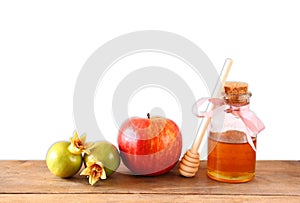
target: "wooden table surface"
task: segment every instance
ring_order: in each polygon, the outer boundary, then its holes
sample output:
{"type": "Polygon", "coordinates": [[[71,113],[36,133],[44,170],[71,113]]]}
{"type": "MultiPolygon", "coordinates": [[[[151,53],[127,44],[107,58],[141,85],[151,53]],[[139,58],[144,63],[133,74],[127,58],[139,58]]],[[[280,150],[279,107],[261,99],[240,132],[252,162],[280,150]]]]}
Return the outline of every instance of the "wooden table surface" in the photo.
{"type": "Polygon", "coordinates": [[[44,161],[6,161],[2,160],[0,163],[0,202],[71,202],[99,202],[103,201],[108,202],[203,202],[221,202],[255,202],[260,201],[271,202],[300,202],[300,161],[257,161],[256,176],[251,182],[238,184],[221,183],[210,179],[206,176],[206,162],[201,162],[200,168],[197,174],[194,178],[185,178],[179,175],[177,171],[177,167],[168,173],[157,177],[141,177],[124,174],[125,167],[121,166],[120,170],[107,179],[99,182],[94,186],[89,185],[86,177],[77,175],[69,179],[64,179],[56,177],[49,172],[44,161]]]}

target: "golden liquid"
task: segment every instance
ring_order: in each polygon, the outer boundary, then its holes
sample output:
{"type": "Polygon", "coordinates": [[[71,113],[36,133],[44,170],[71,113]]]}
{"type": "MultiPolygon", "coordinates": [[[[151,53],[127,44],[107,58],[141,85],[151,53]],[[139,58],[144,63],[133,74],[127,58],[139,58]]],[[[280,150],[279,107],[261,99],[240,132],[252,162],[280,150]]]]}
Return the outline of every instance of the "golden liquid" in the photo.
{"type": "MultiPolygon", "coordinates": [[[[246,135],[242,132],[238,131],[228,131],[224,133],[210,133],[208,141],[208,148],[209,152],[207,164],[207,175],[211,178],[223,182],[235,183],[246,182],[252,180],[255,174],[256,153],[245,139],[246,135]]],[[[256,147],[256,138],[253,138],[253,142],[256,147]]]]}

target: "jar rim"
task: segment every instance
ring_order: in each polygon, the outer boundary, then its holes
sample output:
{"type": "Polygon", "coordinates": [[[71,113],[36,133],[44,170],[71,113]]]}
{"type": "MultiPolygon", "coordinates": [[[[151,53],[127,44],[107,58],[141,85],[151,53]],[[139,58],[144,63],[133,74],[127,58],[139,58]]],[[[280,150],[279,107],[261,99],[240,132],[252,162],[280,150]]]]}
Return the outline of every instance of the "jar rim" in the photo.
{"type": "Polygon", "coordinates": [[[248,92],[245,94],[226,94],[224,91],[222,94],[223,97],[229,96],[233,96],[238,97],[239,96],[244,97],[248,97],[246,96],[251,97],[252,96],[252,92],[248,92]]]}
{"type": "Polygon", "coordinates": [[[252,95],[252,93],[250,92],[245,93],[247,94],[223,94],[223,98],[226,104],[238,106],[242,106],[247,105],[250,103],[250,98],[252,95]]]}

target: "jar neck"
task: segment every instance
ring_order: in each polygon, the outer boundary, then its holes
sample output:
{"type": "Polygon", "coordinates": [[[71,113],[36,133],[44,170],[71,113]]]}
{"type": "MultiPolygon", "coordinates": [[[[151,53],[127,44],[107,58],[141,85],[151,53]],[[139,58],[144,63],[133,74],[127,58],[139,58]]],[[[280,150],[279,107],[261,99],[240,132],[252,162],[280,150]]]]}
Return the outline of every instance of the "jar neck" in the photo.
{"type": "Polygon", "coordinates": [[[250,102],[250,97],[252,96],[251,92],[246,93],[248,94],[224,94],[223,97],[224,100],[227,105],[234,106],[244,106],[249,104],[250,102]]]}

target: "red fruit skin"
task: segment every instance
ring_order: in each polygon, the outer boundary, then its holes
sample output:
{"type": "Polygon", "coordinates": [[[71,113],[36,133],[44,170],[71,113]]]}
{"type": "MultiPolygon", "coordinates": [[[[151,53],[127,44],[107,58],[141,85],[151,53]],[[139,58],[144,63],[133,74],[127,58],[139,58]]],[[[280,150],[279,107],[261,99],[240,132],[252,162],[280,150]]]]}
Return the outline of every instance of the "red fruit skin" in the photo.
{"type": "Polygon", "coordinates": [[[177,163],[180,157],[182,148],[182,138],[179,127],[172,120],[160,117],[154,117],[149,119],[139,118],[130,118],[124,122],[119,131],[118,140],[118,144],[122,160],[126,167],[132,171],[136,175],[156,176],[161,175],[171,170],[177,163]]]}

